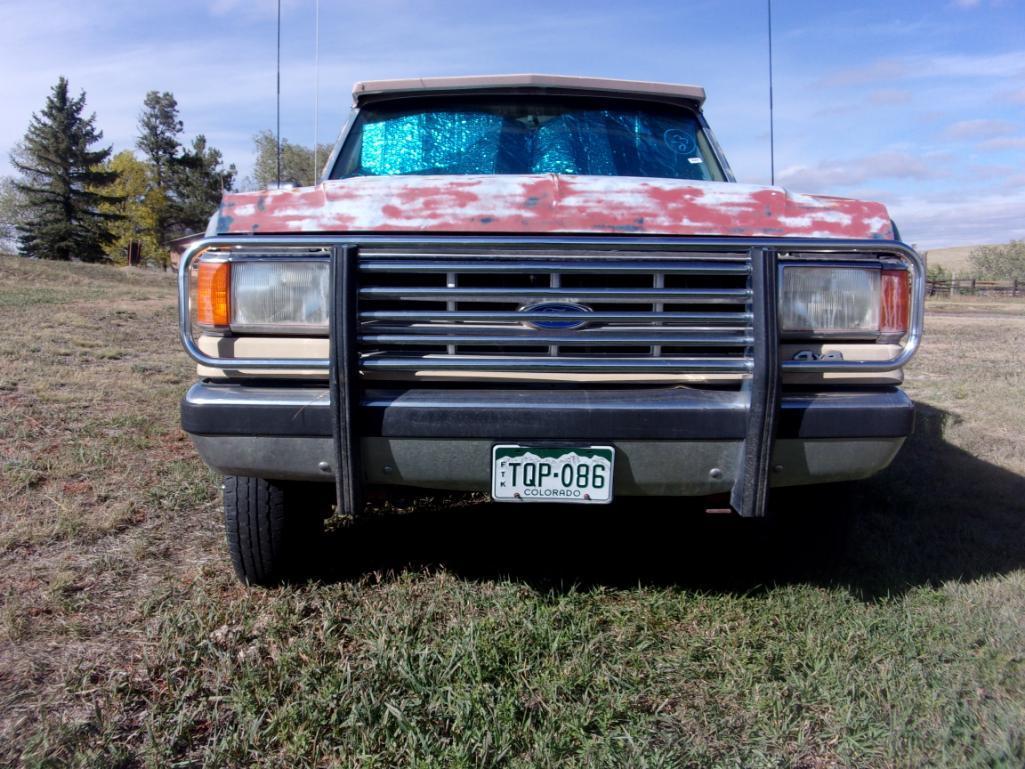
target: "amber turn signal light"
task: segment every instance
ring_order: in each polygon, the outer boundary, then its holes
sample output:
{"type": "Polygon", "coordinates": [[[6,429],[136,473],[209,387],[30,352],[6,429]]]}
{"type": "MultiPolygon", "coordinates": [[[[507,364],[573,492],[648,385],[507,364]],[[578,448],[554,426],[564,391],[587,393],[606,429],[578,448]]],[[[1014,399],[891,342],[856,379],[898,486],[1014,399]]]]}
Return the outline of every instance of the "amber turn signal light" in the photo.
{"type": "Polygon", "coordinates": [[[909,325],[909,318],[910,296],[908,278],[908,272],[904,270],[885,270],[881,272],[880,291],[880,333],[887,334],[905,333],[909,325]]]}
{"type": "Polygon", "coordinates": [[[198,270],[196,308],[196,323],[207,328],[227,328],[230,323],[230,262],[200,262],[198,270]]]}

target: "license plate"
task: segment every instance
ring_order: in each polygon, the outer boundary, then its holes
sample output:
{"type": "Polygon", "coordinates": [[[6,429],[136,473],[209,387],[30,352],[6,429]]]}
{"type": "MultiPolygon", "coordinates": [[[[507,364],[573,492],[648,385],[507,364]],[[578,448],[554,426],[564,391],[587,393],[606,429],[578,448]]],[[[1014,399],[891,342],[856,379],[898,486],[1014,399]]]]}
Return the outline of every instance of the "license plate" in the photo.
{"type": "Polygon", "coordinates": [[[567,447],[536,447],[516,445],[496,445],[493,449],[492,478],[492,496],[495,501],[514,502],[563,502],[589,504],[611,503],[614,459],[614,448],[609,446],[567,447]]]}

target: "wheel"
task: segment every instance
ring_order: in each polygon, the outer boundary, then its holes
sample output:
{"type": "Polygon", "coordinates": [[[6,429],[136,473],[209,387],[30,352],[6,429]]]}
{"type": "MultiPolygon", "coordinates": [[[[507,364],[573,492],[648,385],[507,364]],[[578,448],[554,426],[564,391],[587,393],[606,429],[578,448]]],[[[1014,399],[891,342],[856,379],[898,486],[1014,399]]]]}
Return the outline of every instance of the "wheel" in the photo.
{"type": "Polygon", "coordinates": [[[223,488],[225,526],[228,549],[235,572],[242,582],[253,585],[272,585],[296,573],[297,556],[309,556],[323,527],[324,510],[324,484],[291,483],[244,476],[225,476],[223,488]]]}

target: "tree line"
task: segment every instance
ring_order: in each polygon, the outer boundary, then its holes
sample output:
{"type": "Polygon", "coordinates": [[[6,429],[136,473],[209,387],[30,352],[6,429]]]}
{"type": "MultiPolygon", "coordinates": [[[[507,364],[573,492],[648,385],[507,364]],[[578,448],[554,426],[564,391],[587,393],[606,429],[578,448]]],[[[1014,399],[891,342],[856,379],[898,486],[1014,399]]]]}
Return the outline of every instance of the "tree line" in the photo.
{"type": "MultiPolygon", "coordinates": [[[[139,113],[136,149],[113,153],[112,146],[102,146],[103,132],[97,128],[95,113],[87,114],[85,91],[73,97],[67,80],[62,76],[52,88],[41,111],[33,114],[23,139],[9,157],[18,177],[0,179],[0,243],[13,243],[24,257],[126,264],[132,251],[140,262],[167,267],[170,261],[168,243],[175,238],[204,230],[223,193],[235,189],[238,173],[200,133],[188,144],[182,142],[184,127],[172,92],[149,91],[139,113]]],[[[313,184],[332,147],[324,144],[316,150],[284,140],[281,147],[281,184],[298,186],[313,184]]],[[[271,187],[277,183],[277,140],[271,131],[262,131],[254,137],[256,156],[252,177],[242,181],[246,188],[271,187]]]]}
{"type": "Polygon", "coordinates": [[[63,260],[127,262],[129,250],[134,248],[140,260],[165,266],[169,263],[168,240],[203,228],[224,191],[234,188],[236,167],[225,165],[220,151],[209,145],[204,135],[198,134],[189,145],[182,144],[183,125],[173,93],[150,91],[145,98],[138,122],[137,148],[141,157],[129,149],[114,155],[111,146],[102,146],[103,132],[96,127],[96,113],[87,114],[85,91],[74,97],[64,76],[52,88],[41,111],[33,114],[23,139],[9,157],[19,176],[5,181],[0,191],[0,216],[7,231],[0,234],[16,242],[19,253],[29,257],[63,260]]]}
{"type": "Polygon", "coordinates": [[[960,272],[954,272],[940,264],[928,264],[927,279],[932,282],[944,282],[952,280],[963,280],[1016,281],[1020,284],[1025,284],[1025,240],[1012,240],[1005,244],[979,246],[972,249],[968,256],[968,267],[960,272]]]}

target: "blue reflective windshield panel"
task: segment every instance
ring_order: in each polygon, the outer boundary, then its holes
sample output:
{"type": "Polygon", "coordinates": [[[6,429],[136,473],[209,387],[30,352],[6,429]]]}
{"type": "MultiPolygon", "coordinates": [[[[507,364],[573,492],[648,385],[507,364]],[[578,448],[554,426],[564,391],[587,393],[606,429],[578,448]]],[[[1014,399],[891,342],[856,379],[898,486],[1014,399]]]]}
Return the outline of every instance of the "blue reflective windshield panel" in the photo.
{"type": "Polygon", "coordinates": [[[697,180],[723,180],[723,175],[695,113],[684,107],[641,102],[560,97],[482,97],[475,99],[454,100],[424,99],[363,107],[348,136],[332,177],[411,175],[526,174],[551,173],[608,176],[631,176],[697,180]]]}

